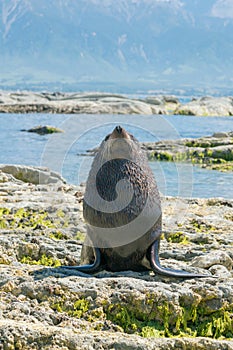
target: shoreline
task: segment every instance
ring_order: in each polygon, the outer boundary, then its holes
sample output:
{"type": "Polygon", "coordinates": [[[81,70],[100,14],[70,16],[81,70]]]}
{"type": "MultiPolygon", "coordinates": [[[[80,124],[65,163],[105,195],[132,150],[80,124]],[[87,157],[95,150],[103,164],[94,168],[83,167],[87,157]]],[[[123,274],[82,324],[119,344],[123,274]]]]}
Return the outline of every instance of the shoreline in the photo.
{"type": "Polygon", "coordinates": [[[98,339],[99,347],[108,349],[116,347],[138,349],[138,343],[142,349],[150,350],[151,346],[161,350],[167,348],[174,350],[181,346],[196,349],[207,345],[213,350],[232,349],[232,315],[233,261],[232,242],[232,211],[233,201],[214,198],[204,199],[184,199],[172,197],[162,197],[163,223],[163,236],[161,240],[160,256],[164,266],[196,272],[208,272],[209,278],[186,280],[169,278],[145,272],[124,271],[115,273],[103,270],[92,276],[77,273],[65,274],[60,265],[79,265],[81,248],[87,230],[82,216],[82,199],[84,188],[63,183],[59,175],[48,171],[51,182],[38,184],[17,180],[9,174],[0,171],[0,273],[1,279],[0,290],[2,294],[1,305],[0,336],[9,346],[17,343],[17,348],[29,349],[36,343],[35,349],[60,345],[68,349],[93,347],[98,339]]]}
{"type": "Polygon", "coordinates": [[[186,103],[181,102],[178,97],[166,95],[160,95],[148,96],[144,98],[131,98],[126,95],[96,92],[80,93],[68,93],[54,92],[50,93],[44,92],[27,92],[29,91],[16,92],[0,91],[0,113],[29,113],[74,114],[131,114],[154,115],[158,114],[169,115],[216,116],[233,116],[233,97],[213,97],[205,96],[198,98],[194,98],[190,101],[186,103]]]}

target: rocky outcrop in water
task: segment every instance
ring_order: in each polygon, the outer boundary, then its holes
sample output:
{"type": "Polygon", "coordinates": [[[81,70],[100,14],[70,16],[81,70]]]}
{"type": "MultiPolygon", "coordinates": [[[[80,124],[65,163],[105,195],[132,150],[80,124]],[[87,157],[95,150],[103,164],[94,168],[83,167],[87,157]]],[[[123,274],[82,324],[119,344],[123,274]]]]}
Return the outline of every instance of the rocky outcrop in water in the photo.
{"type": "Polygon", "coordinates": [[[233,201],[220,199],[196,199],[162,198],[164,236],[161,242],[161,251],[160,256],[164,266],[208,273],[210,277],[202,279],[180,280],[155,275],[149,272],[138,273],[129,271],[114,273],[103,271],[93,276],[71,272],[67,275],[58,267],[62,264],[74,265],[79,263],[81,247],[86,230],[82,215],[82,205],[83,187],[68,185],[60,182],[37,185],[15,179],[10,172],[6,173],[2,169],[0,177],[0,348],[5,349],[135,349],[200,349],[227,350],[233,349],[233,295],[233,248],[232,215],[233,201]]]}
{"type": "Polygon", "coordinates": [[[195,139],[187,138],[188,139],[168,140],[152,143],[143,143],[142,145],[147,152],[150,160],[181,161],[190,161],[194,164],[197,164],[205,168],[223,171],[233,171],[233,132],[226,133],[220,132],[212,135],[212,136],[195,139]]]}
{"type": "Polygon", "coordinates": [[[213,116],[233,116],[233,97],[205,97],[194,99],[190,103],[182,104],[175,96],[164,96],[160,95],[147,97],[143,99],[132,98],[122,95],[107,93],[100,93],[96,92],[90,93],[59,93],[61,92],[49,93],[17,92],[6,92],[2,91],[0,94],[0,113],[65,113],[78,114],[82,113],[95,114],[142,114],[146,115],[159,114],[180,114],[184,115],[213,116]]]}
{"type": "Polygon", "coordinates": [[[218,97],[220,98],[212,97],[200,97],[202,98],[194,99],[190,102],[186,104],[181,105],[175,110],[175,114],[189,115],[202,116],[233,116],[233,98],[231,97],[218,97]]]}
{"type": "Polygon", "coordinates": [[[147,115],[154,114],[167,114],[167,110],[172,104],[177,108],[177,103],[167,102],[162,97],[157,99],[157,103],[147,103],[146,101],[135,99],[131,99],[125,96],[106,93],[34,93],[30,92],[20,93],[8,93],[2,92],[0,96],[0,112],[5,113],[29,113],[33,112],[38,113],[73,113],[78,114],[82,113],[95,114],[143,114],[147,115]]]}
{"type": "Polygon", "coordinates": [[[44,135],[56,133],[60,133],[64,131],[60,129],[55,127],[46,125],[44,126],[39,125],[32,128],[25,130],[27,129],[23,129],[20,131],[36,133],[40,135],[44,135]]]}

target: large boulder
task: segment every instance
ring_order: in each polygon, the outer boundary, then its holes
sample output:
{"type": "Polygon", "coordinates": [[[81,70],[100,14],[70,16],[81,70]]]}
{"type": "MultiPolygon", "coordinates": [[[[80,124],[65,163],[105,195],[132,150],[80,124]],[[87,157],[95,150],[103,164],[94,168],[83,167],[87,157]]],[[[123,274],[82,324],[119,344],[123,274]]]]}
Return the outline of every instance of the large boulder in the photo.
{"type": "Polygon", "coordinates": [[[58,173],[54,172],[49,169],[45,167],[35,167],[24,165],[0,165],[0,170],[4,173],[11,174],[16,179],[26,182],[34,184],[49,184],[53,183],[54,184],[60,182],[65,183],[65,180],[58,173]]]}

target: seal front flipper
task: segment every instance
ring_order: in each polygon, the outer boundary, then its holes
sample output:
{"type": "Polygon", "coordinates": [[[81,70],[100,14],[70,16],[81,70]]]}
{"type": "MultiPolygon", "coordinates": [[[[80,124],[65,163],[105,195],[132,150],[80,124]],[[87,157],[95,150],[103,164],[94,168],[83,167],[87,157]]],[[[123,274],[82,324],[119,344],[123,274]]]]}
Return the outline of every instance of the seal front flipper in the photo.
{"type": "Polygon", "coordinates": [[[60,268],[72,270],[74,270],[87,273],[94,273],[98,271],[99,271],[101,264],[101,253],[99,248],[95,247],[93,247],[94,257],[95,261],[91,264],[87,264],[78,266],[62,266],[58,268],[60,268]]]}
{"type": "Polygon", "coordinates": [[[183,278],[194,278],[213,277],[210,275],[198,274],[185,271],[181,270],[175,270],[163,267],[160,265],[159,254],[159,240],[156,240],[152,245],[150,249],[150,264],[153,271],[158,274],[170,277],[183,278]]]}

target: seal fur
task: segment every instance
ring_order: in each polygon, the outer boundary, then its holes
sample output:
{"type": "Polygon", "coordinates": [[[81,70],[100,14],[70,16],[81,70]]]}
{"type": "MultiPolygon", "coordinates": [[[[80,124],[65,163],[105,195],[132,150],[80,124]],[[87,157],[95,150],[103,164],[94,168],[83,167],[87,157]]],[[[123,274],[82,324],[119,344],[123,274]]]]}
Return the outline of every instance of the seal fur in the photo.
{"type": "MultiPolygon", "coordinates": [[[[121,126],[117,126],[103,141],[95,157],[88,177],[83,204],[83,212],[84,218],[87,224],[87,238],[85,243],[82,248],[80,266],[69,266],[64,268],[74,269],[88,273],[93,273],[103,269],[114,271],[131,270],[136,271],[153,270],[155,273],[172,277],[190,278],[201,277],[207,277],[207,275],[185,272],[187,271],[169,269],[161,266],[159,258],[159,248],[162,229],[162,215],[160,198],[156,182],[149,166],[145,152],[141,148],[139,142],[121,126]],[[103,238],[100,231],[115,228],[120,229],[126,225],[134,222],[141,214],[149,196],[151,202],[150,208],[155,208],[154,212],[148,208],[148,220],[153,219],[153,225],[139,236],[132,239],[128,242],[123,240],[120,244],[111,246],[111,233],[103,238]],[[133,195],[129,203],[119,210],[107,212],[94,207],[91,203],[95,202],[98,196],[108,203],[113,203],[120,197],[127,193],[127,187],[120,193],[116,192],[117,184],[122,180],[126,180],[130,182],[133,195]]],[[[135,234],[130,231],[131,237],[135,234]]]]}

